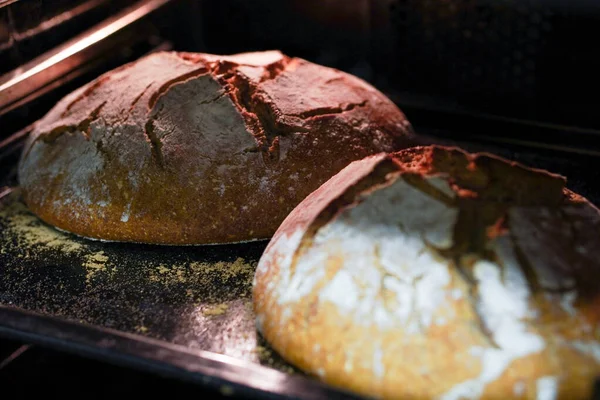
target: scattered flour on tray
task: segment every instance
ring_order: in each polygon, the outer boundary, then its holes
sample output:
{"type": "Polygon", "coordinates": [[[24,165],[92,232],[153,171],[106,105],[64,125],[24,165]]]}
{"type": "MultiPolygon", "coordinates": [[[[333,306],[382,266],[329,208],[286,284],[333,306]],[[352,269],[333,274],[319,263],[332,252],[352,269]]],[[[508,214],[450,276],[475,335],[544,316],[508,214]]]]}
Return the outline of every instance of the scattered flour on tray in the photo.
{"type": "Polygon", "coordinates": [[[106,270],[106,263],[109,258],[105,255],[103,251],[98,252],[85,255],[85,261],[83,265],[86,269],[86,281],[89,282],[94,275],[100,271],[106,270]]]}
{"type": "Polygon", "coordinates": [[[67,235],[60,232],[45,224],[38,218],[30,212],[24,204],[18,201],[14,201],[0,212],[0,217],[6,221],[8,230],[7,235],[4,235],[4,241],[3,246],[9,246],[11,242],[20,247],[41,246],[68,254],[80,252],[84,246],[73,240],[67,235]]]}
{"type": "MultiPolygon", "coordinates": [[[[108,258],[103,251],[84,254],[84,252],[89,251],[88,247],[72,238],[67,234],[61,232],[46,224],[36,216],[21,202],[16,198],[12,198],[5,208],[0,209],[0,217],[4,222],[6,230],[0,237],[0,252],[4,253],[16,248],[24,249],[35,248],[39,250],[47,250],[69,255],[77,255],[83,258],[82,267],[86,269],[86,277],[87,283],[98,272],[106,269],[108,258]]],[[[29,258],[29,254],[25,254],[25,258],[29,258]]]]}
{"type": "Polygon", "coordinates": [[[256,266],[256,262],[248,262],[240,257],[232,262],[227,262],[221,261],[213,263],[205,262],[196,262],[168,265],[161,264],[157,267],[150,271],[149,280],[168,285],[172,284],[194,282],[204,285],[209,285],[216,276],[221,282],[226,282],[234,280],[243,282],[248,285],[251,285],[256,266]]]}

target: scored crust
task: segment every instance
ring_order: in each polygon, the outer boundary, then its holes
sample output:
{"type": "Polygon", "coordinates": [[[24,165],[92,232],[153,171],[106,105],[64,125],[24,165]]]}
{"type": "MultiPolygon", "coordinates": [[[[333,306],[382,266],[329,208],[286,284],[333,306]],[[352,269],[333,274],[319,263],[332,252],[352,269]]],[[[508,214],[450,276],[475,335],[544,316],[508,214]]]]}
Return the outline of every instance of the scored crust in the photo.
{"type": "Polygon", "coordinates": [[[598,258],[600,211],[582,197],[565,188],[565,178],[487,154],[469,154],[458,148],[428,146],[408,149],[390,155],[380,154],[352,163],[310,195],[291,212],[270,241],[258,265],[253,284],[253,297],[258,329],[277,352],[294,365],[327,382],[371,397],[460,399],[493,398],[550,398],[581,399],[590,397],[595,378],[600,372],[600,303],[598,274],[600,267],[598,258]]]}
{"type": "Polygon", "coordinates": [[[385,96],[362,80],[348,74],[274,51],[266,51],[225,56],[197,53],[161,52],[149,55],[107,73],[65,97],[37,124],[24,149],[19,166],[19,178],[25,201],[32,211],[49,224],[85,237],[107,240],[167,244],[204,244],[237,242],[269,238],[288,213],[307,195],[350,162],[378,152],[387,152],[407,147],[413,143],[412,130],[403,113],[385,96]]]}

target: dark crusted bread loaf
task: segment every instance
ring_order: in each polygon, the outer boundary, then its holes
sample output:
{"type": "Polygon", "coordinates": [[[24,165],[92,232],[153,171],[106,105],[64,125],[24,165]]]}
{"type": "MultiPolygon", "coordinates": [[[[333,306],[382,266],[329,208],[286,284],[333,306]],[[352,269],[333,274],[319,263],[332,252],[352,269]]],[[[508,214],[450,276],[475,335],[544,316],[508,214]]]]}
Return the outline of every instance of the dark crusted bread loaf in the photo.
{"type": "Polygon", "coordinates": [[[461,400],[466,399],[589,399],[600,368],[600,211],[589,202],[565,188],[565,178],[485,154],[469,154],[459,149],[433,146],[408,149],[391,155],[376,155],[350,164],[309,196],[291,212],[271,240],[256,269],[253,292],[258,328],[270,344],[288,361],[327,382],[376,398],[461,400]]]}
{"type": "Polygon", "coordinates": [[[107,73],[62,99],[36,126],[22,154],[19,175],[25,201],[32,211],[49,224],[85,237],[107,240],[168,244],[204,244],[248,241],[270,237],[291,209],[327,179],[352,161],[377,152],[397,150],[411,145],[411,129],[402,112],[380,92],[354,76],[296,58],[289,58],[276,50],[227,56],[169,52],[156,53],[107,73]]]}

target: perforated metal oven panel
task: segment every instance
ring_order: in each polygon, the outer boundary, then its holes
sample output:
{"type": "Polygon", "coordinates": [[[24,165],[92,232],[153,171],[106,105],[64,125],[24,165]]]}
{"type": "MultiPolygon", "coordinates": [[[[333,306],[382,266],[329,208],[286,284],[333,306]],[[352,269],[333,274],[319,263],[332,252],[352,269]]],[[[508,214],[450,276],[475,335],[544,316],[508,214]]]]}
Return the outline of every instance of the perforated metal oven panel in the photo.
{"type": "Polygon", "coordinates": [[[536,73],[542,52],[547,42],[547,35],[552,30],[551,10],[542,6],[539,1],[528,1],[506,0],[496,1],[458,0],[449,1],[429,0],[397,0],[390,5],[397,49],[410,61],[402,64],[401,74],[407,82],[416,81],[426,84],[431,90],[470,94],[479,96],[492,93],[500,96],[513,93],[529,97],[535,96],[536,73]],[[414,69],[415,63],[426,68],[414,69]]]}
{"type": "Polygon", "coordinates": [[[579,0],[372,0],[387,16],[373,25],[373,32],[381,31],[375,38],[373,58],[377,73],[388,78],[383,89],[398,90],[413,94],[423,94],[436,99],[490,113],[557,123],[598,128],[600,123],[596,116],[594,99],[600,89],[600,79],[597,72],[600,68],[600,57],[594,49],[596,39],[600,34],[600,3],[579,0]],[[378,56],[383,50],[388,55],[385,59],[378,56]]]}

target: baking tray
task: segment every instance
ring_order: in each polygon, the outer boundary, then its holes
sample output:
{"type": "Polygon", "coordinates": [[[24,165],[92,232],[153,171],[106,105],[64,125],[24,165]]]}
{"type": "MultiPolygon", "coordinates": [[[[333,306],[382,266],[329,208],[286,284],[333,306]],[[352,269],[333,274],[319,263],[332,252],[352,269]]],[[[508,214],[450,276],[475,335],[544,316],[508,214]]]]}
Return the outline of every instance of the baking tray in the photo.
{"type": "MultiPolygon", "coordinates": [[[[15,180],[16,162],[20,148],[12,140],[9,153],[0,148],[0,186],[8,184],[8,189],[0,190],[0,335],[176,377],[211,387],[227,394],[267,398],[359,398],[323,384],[295,369],[279,357],[257,333],[251,303],[251,286],[254,270],[267,241],[233,245],[182,247],[98,242],[79,238],[46,225],[29,212],[23,203],[15,180]]],[[[458,140],[459,135],[451,131],[443,132],[416,127],[417,131],[442,144],[455,144],[472,151],[489,151],[529,165],[565,175],[568,179],[568,187],[585,196],[596,204],[600,204],[598,156],[594,154],[577,154],[539,149],[535,150],[458,140]]]]}
{"type": "Polygon", "coordinates": [[[254,270],[267,241],[230,245],[204,246],[160,246],[92,241],[59,231],[45,224],[28,211],[15,184],[16,163],[20,147],[11,141],[11,154],[0,151],[0,301],[0,335],[24,341],[194,382],[232,396],[267,398],[361,398],[313,380],[283,361],[258,334],[255,327],[251,299],[251,286],[254,270]]]}

